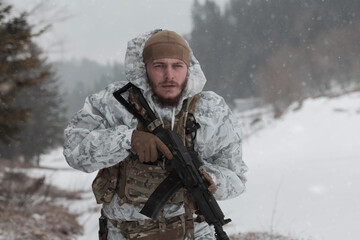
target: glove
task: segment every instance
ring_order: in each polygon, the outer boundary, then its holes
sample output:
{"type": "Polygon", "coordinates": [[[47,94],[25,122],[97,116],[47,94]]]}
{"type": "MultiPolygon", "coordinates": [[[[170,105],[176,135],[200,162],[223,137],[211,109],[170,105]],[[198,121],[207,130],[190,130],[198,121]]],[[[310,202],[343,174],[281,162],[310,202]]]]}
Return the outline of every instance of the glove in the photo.
{"type": "MultiPolygon", "coordinates": [[[[184,192],[184,202],[191,208],[195,210],[198,210],[198,208],[193,198],[187,189],[185,189],[184,192]]],[[[210,185],[209,184],[208,191],[213,195],[216,191],[216,185],[214,181],[213,181],[211,177],[208,173],[201,169],[198,170],[203,174],[203,175],[207,181],[208,181],[210,185]]]]}
{"type": "Polygon", "coordinates": [[[153,134],[141,131],[135,130],[134,130],[132,134],[131,141],[131,151],[137,155],[138,155],[139,160],[141,163],[146,162],[153,162],[157,161],[158,157],[158,151],[159,151],[168,159],[172,159],[173,157],[172,153],[171,152],[168,148],[158,137],[153,134]]]}
{"type": "Polygon", "coordinates": [[[209,183],[210,184],[208,188],[209,192],[213,195],[216,191],[216,185],[215,183],[209,174],[202,169],[200,169],[198,170],[202,173],[205,178],[209,183]]]}

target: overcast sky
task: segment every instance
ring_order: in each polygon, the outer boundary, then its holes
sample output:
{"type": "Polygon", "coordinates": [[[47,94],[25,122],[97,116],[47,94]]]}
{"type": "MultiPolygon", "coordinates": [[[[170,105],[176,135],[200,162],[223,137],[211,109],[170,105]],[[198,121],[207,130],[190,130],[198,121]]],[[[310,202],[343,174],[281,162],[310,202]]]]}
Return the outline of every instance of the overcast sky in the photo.
{"type": "MultiPolygon", "coordinates": [[[[43,48],[51,60],[60,59],[69,59],[74,58],[79,59],[86,57],[104,63],[116,61],[123,62],[127,43],[131,38],[135,37],[139,34],[157,28],[173,30],[182,35],[190,33],[192,27],[191,14],[191,10],[194,0],[179,0],[175,1],[165,0],[45,0],[7,0],[18,10],[29,10],[41,2],[45,3],[42,7],[33,14],[31,19],[34,23],[45,22],[52,22],[52,30],[40,37],[38,41],[43,48]]],[[[215,1],[222,4],[227,0],[215,1]]]]}

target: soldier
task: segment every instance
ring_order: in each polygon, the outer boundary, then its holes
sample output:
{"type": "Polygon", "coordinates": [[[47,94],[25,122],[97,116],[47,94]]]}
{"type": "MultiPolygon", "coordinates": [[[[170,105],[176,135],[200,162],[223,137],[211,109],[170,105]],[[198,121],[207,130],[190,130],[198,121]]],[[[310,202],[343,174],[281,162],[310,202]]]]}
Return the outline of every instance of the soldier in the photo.
{"type": "MultiPolygon", "coordinates": [[[[97,202],[102,204],[102,215],[107,218],[107,236],[102,235],[102,239],[215,239],[213,231],[203,219],[195,214],[196,208],[185,190],[178,191],[165,206],[157,220],[152,220],[141,214],[140,210],[153,191],[166,176],[162,161],[158,161],[160,152],[168,159],[172,159],[173,155],[163,142],[144,127],[139,120],[130,113],[114,98],[113,93],[129,82],[139,88],[147,101],[165,128],[170,128],[179,135],[188,149],[196,151],[203,164],[201,171],[210,184],[209,190],[217,200],[223,200],[239,196],[245,189],[245,173],[248,169],[242,160],[240,128],[230,109],[219,95],[209,91],[202,91],[206,80],[198,62],[185,40],[175,32],[164,30],[157,30],[141,35],[129,41],[125,61],[126,79],[109,85],[105,90],[87,97],[83,108],[73,117],[65,131],[64,156],[71,167],[86,172],[100,170],[92,186],[97,202]],[[185,126],[188,121],[199,127],[190,132],[185,132],[185,126]]],[[[125,97],[145,116],[145,112],[138,103],[138,96],[130,91],[125,97]]]]}

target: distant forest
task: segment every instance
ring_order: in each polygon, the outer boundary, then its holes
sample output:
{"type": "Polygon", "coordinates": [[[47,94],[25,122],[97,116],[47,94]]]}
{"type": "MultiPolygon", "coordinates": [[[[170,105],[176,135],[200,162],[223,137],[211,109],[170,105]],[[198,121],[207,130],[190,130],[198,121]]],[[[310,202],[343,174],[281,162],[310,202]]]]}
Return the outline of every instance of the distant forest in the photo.
{"type": "Polygon", "coordinates": [[[240,0],[229,0],[223,12],[215,1],[207,0],[201,4],[196,0],[193,6],[193,28],[189,36],[189,40],[194,51],[200,62],[208,80],[207,89],[213,90],[223,96],[230,104],[234,98],[260,97],[266,103],[272,104],[278,115],[292,102],[300,102],[305,98],[358,88],[360,81],[360,15],[360,1],[356,0],[240,0]]]}
{"type": "Polygon", "coordinates": [[[125,79],[125,75],[123,65],[115,62],[111,64],[103,65],[88,59],[81,59],[83,60],[60,61],[53,62],[53,67],[61,84],[60,90],[64,98],[64,103],[67,107],[66,116],[69,120],[77,111],[81,109],[85,101],[85,98],[91,94],[98,92],[103,89],[109,84],[113,82],[125,79]]]}

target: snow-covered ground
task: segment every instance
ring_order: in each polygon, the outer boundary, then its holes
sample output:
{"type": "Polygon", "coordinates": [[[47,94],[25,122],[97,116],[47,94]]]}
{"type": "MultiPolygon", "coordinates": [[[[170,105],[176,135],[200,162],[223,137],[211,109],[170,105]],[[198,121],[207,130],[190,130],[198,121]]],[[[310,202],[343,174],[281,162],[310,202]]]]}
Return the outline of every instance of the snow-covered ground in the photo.
{"type": "MultiPolygon", "coordinates": [[[[230,217],[233,221],[224,228],[229,233],[252,231],[274,231],[306,239],[325,240],[355,240],[360,239],[360,190],[359,186],[360,180],[360,92],[336,98],[323,98],[306,100],[300,110],[287,112],[281,119],[267,122],[264,128],[248,135],[243,144],[243,157],[250,169],[247,175],[248,180],[246,193],[237,198],[220,202],[226,217],[230,217]]],[[[73,170],[68,167],[62,155],[61,148],[42,157],[42,166],[55,167],[59,170],[32,170],[31,174],[48,176],[47,181],[67,189],[77,189],[86,190],[85,200],[75,202],[71,204],[67,203],[72,211],[83,213],[78,220],[85,225],[85,235],[77,239],[97,240],[98,213],[95,208],[96,204],[91,192],[91,184],[95,174],[88,174],[73,170]]],[[[248,128],[244,130],[249,134],[248,128]]]]}
{"type": "Polygon", "coordinates": [[[247,192],[238,198],[224,202],[222,205],[237,225],[230,227],[228,232],[256,230],[274,230],[300,237],[312,236],[312,239],[339,240],[353,240],[360,239],[360,184],[360,93],[353,93],[345,96],[330,99],[324,98],[306,100],[299,111],[290,111],[281,118],[246,139],[243,144],[244,158],[250,170],[248,174],[247,192]]]}

